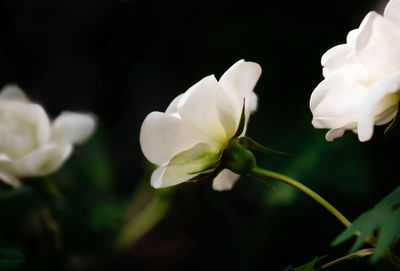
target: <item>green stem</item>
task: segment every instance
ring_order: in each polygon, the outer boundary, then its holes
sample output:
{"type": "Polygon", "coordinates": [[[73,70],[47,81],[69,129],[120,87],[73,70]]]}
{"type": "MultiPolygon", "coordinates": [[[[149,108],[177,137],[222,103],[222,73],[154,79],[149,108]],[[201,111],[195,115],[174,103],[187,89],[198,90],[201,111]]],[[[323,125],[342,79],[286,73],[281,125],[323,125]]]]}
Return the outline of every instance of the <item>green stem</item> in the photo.
{"type": "Polygon", "coordinates": [[[261,178],[265,177],[269,177],[283,182],[301,191],[312,198],[316,201],[326,209],[333,215],[344,225],[348,228],[352,223],[345,217],[333,206],[323,198],[315,192],[304,185],[300,183],[294,179],[279,173],[273,172],[268,170],[262,169],[256,166],[252,169],[251,174],[252,174],[261,178]]]}

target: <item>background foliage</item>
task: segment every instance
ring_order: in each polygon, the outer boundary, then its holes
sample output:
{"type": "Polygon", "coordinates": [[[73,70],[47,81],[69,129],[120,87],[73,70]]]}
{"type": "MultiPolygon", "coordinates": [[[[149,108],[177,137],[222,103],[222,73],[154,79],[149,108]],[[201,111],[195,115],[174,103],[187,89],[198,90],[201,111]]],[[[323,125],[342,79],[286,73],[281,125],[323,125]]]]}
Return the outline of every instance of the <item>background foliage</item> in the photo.
{"type": "MultiPolygon", "coordinates": [[[[330,243],[343,229],[342,225],[310,199],[289,187],[272,181],[273,191],[257,180],[242,178],[231,192],[213,192],[210,183],[183,185],[171,189],[155,191],[148,186],[151,169],[141,154],[138,139],[141,122],[148,113],[155,110],[163,111],[174,97],[208,74],[214,73],[218,79],[228,67],[241,58],[259,63],[263,69],[263,74],[255,90],[259,97],[259,108],[249,124],[248,135],[266,146],[294,154],[288,157],[260,155],[257,162],[260,166],[286,174],[297,179],[320,193],[351,219],[368,210],[398,185],[396,156],[400,147],[399,132],[396,128],[385,139],[382,127],[376,129],[372,141],[361,144],[351,132],[331,144],[324,140],[324,132],[313,128],[308,103],[311,92],[322,79],[320,57],[328,49],[344,41],[348,31],[357,27],[367,12],[373,9],[381,10],[387,2],[354,0],[320,1],[304,1],[188,2],[181,4],[170,2],[102,0],[25,0],[2,0],[0,4],[0,85],[15,81],[36,101],[42,104],[53,117],[63,110],[93,111],[101,120],[96,134],[88,143],[77,148],[73,156],[60,171],[44,180],[28,180],[20,190],[10,190],[4,185],[0,191],[0,248],[15,249],[23,253],[26,261],[15,270],[122,270],[129,267],[138,270],[181,269],[202,270],[211,266],[234,270],[282,270],[290,264],[298,266],[324,254],[340,257],[351,247],[352,241],[331,249],[330,243]]],[[[370,267],[366,258],[331,268],[335,270],[393,270],[384,261],[370,267]]]]}

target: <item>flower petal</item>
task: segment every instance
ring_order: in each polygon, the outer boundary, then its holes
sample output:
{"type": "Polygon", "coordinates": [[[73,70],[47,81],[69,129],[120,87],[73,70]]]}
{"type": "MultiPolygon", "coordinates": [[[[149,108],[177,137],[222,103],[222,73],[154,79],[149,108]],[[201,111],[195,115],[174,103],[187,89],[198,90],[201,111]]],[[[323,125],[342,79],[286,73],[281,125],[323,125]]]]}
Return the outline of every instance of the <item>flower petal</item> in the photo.
{"type": "Polygon", "coordinates": [[[239,101],[235,93],[229,93],[227,89],[222,88],[218,91],[216,99],[217,112],[219,120],[221,123],[225,131],[226,136],[227,140],[233,137],[238,127],[242,109],[243,105],[243,99],[240,104],[239,101]]]}
{"type": "Polygon", "coordinates": [[[368,89],[348,77],[341,74],[337,74],[324,80],[319,84],[311,95],[310,104],[310,108],[313,114],[313,119],[312,123],[315,128],[327,128],[334,129],[346,126],[350,129],[356,128],[347,126],[357,121],[359,107],[368,89]]]}
{"type": "Polygon", "coordinates": [[[352,122],[349,122],[340,127],[334,128],[330,130],[326,133],[325,138],[328,141],[332,141],[336,138],[343,136],[344,132],[347,130],[351,130],[355,133],[357,133],[357,128],[356,130],[357,124],[356,120],[352,122]]]}
{"type": "Polygon", "coordinates": [[[20,160],[17,164],[18,175],[21,177],[28,177],[43,176],[51,173],[55,171],[61,167],[64,162],[69,156],[72,150],[72,144],[61,145],[53,144],[48,144],[39,149],[35,150],[36,151],[30,153],[20,160]]]}
{"type": "Polygon", "coordinates": [[[208,144],[203,143],[199,143],[192,148],[188,150],[182,152],[173,157],[170,161],[167,166],[163,166],[161,170],[160,168],[153,173],[151,184],[152,183],[153,187],[157,188],[173,186],[191,179],[195,177],[203,171],[207,170],[211,166],[218,162],[220,158],[221,154],[220,152],[214,153],[208,144]]]}
{"type": "Polygon", "coordinates": [[[93,115],[87,114],[68,112],[64,112],[56,118],[52,125],[51,136],[52,142],[55,142],[63,144],[68,144],[83,143],[94,131],[96,123],[95,117],[93,115]]]}
{"type": "Polygon", "coordinates": [[[340,66],[347,62],[348,57],[352,52],[352,48],[346,44],[342,44],[335,46],[330,49],[322,55],[321,60],[321,65],[325,67],[334,66],[340,66]]]}
{"type": "Polygon", "coordinates": [[[400,49],[398,45],[400,42],[400,33],[399,26],[397,25],[391,20],[386,19],[377,13],[375,12],[370,12],[366,17],[360,27],[360,32],[356,41],[356,48],[357,54],[360,60],[369,72],[369,76],[371,81],[377,80],[389,73],[393,72],[400,69],[400,49]]]}
{"type": "Polygon", "coordinates": [[[206,143],[213,147],[217,147],[215,141],[194,127],[186,123],[176,116],[159,112],[151,112],[145,119],[142,125],[140,133],[140,143],[144,156],[151,162],[157,164],[163,164],[169,161],[175,155],[190,148],[199,143],[206,143]]]}
{"type": "Polygon", "coordinates": [[[400,72],[396,72],[388,76],[381,80],[372,87],[370,91],[365,97],[360,108],[360,111],[358,123],[358,136],[360,141],[367,141],[372,137],[373,131],[374,122],[381,122],[382,124],[382,119],[376,119],[377,115],[391,108],[391,112],[387,112],[384,116],[379,117],[389,121],[391,121],[386,119],[388,115],[393,115],[397,110],[397,105],[399,101],[400,79],[400,72]]]}
{"type": "Polygon", "coordinates": [[[373,31],[373,27],[375,20],[380,19],[381,15],[375,12],[376,11],[371,11],[365,16],[358,29],[358,34],[355,40],[354,39],[355,44],[354,45],[356,50],[359,51],[366,47],[373,31]]]}
{"type": "Polygon", "coordinates": [[[346,38],[346,40],[347,44],[353,48],[355,47],[355,43],[360,32],[360,29],[354,29],[350,31],[349,32],[346,38]]]}
{"type": "Polygon", "coordinates": [[[255,112],[257,110],[258,102],[258,97],[254,92],[250,94],[250,98],[248,100],[248,104],[246,105],[250,111],[251,112],[255,112]]]}
{"type": "Polygon", "coordinates": [[[323,68],[323,77],[327,78],[337,73],[344,72],[349,72],[353,73],[353,76],[362,80],[366,77],[366,71],[358,59],[353,48],[347,44],[341,44],[330,49],[323,55],[321,59],[321,63],[324,67],[323,68]]]}
{"type": "Polygon", "coordinates": [[[174,99],[170,104],[166,110],[165,113],[177,113],[177,106],[179,102],[183,95],[183,93],[179,95],[175,98],[174,99]]]}
{"type": "Polygon", "coordinates": [[[31,105],[33,113],[32,118],[34,118],[33,122],[34,121],[36,121],[37,128],[36,128],[38,143],[39,141],[39,146],[42,146],[48,142],[50,138],[50,121],[48,116],[44,109],[39,105],[35,104],[31,105]]]}
{"type": "Polygon", "coordinates": [[[9,84],[9,85],[4,86],[0,93],[0,100],[11,100],[23,102],[29,102],[29,100],[25,94],[18,86],[13,84],[9,84]]]}
{"type": "Polygon", "coordinates": [[[221,91],[221,87],[213,75],[211,75],[204,78],[187,90],[179,100],[177,104],[177,110],[183,121],[203,132],[222,144],[226,143],[226,135],[221,123],[218,118],[217,111],[217,106],[216,99],[217,93],[221,91]]]}
{"type": "Polygon", "coordinates": [[[166,169],[166,166],[160,166],[160,167],[153,171],[151,178],[151,186],[153,186],[155,188],[161,188],[162,186],[163,176],[166,169]]]}
{"type": "Polygon", "coordinates": [[[224,73],[219,81],[223,88],[236,93],[238,100],[241,105],[244,97],[249,97],[255,86],[261,74],[261,67],[257,63],[251,62],[247,62],[243,60],[240,60],[234,64],[224,73]]]}
{"type": "Polygon", "coordinates": [[[224,169],[213,181],[213,189],[219,191],[231,190],[238,179],[241,176],[227,169],[224,169]]]}
{"type": "Polygon", "coordinates": [[[13,161],[7,156],[4,154],[0,154],[0,179],[4,181],[6,183],[14,187],[18,187],[20,185],[20,181],[15,177],[17,172],[14,165],[13,161]]]}
{"type": "Polygon", "coordinates": [[[18,118],[26,122],[26,127],[30,127],[35,130],[33,132],[36,137],[35,137],[37,145],[41,146],[49,142],[50,134],[50,121],[46,113],[42,107],[37,104],[27,103],[23,103],[19,101],[0,101],[0,110],[4,110],[5,112],[9,112],[13,114],[18,118]]]}
{"type": "Polygon", "coordinates": [[[384,13],[384,17],[387,18],[394,20],[397,24],[399,27],[400,25],[400,1],[398,0],[393,0],[389,1],[385,8],[384,13]]]}
{"type": "Polygon", "coordinates": [[[232,137],[236,131],[240,118],[244,100],[246,100],[246,127],[250,113],[255,111],[257,107],[257,97],[253,90],[261,74],[261,68],[257,63],[251,62],[246,62],[243,60],[239,60],[226,71],[222,76],[219,82],[222,87],[222,91],[219,92],[217,96],[217,106],[218,116],[225,129],[228,138],[232,137]]]}

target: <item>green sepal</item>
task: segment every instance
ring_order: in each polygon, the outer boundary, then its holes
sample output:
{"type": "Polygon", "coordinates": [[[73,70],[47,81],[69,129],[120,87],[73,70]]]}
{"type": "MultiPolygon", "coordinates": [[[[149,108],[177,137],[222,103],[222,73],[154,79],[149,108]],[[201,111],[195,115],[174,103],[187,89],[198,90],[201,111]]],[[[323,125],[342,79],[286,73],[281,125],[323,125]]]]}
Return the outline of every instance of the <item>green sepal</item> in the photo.
{"type": "Polygon", "coordinates": [[[202,173],[198,175],[187,181],[185,182],[191,183],[195,183],[209,181],[213,180],[223,169],[223,168],[219,166],[214,170],[210,172],[208,172],[202,173]]]}
{"type": "Polygon", "coordinates": [[[245,97],[243,100],[243,103],[241,115],[237,131],[236,131],[234,136],[232,137],[235,138],[239,136],[243,133],[245,126],[245,97]]]}
{"type": "Polygon", "coordinates": [[[237,174],[242,175],[246,175],[251,173],[254,167],[256,167],[256,161],[254,156],[252,152],[239,144],[239,140],[236,138],[232,138],[229,143],[228,147],[224,151],[221,160],[221,166],[228,169],[237,174]]]}
{"type": "Polygon", "coordinates": [[[388,136],[388,133],[394,128],[398,125],[400,116],[400,110],[398,109],[396,116],[394,118],[387,127],[384,132],[384,136],[388,136]]]}
{"type": "Polygon", "coordinates": [[[272,148],[268,148],[258,143],[249,137],[244,136],[239,138],[239,142],[243,147],[247,149],[261,152],[271,154],[285,155],[289,155],[289,154],[271,149],[272,148]]]}
{"type": "Polygon", "coordinates": [[[327,257],[329,256],[327,255],[325,255],[320,257],[318,256],[316,257],[311,261],[303,265],[296,268],[290,267],[289,268],[285,270],[302,271],[309,271],[320,270],[316,268],[316,265],[321,261],[327,257]]]}

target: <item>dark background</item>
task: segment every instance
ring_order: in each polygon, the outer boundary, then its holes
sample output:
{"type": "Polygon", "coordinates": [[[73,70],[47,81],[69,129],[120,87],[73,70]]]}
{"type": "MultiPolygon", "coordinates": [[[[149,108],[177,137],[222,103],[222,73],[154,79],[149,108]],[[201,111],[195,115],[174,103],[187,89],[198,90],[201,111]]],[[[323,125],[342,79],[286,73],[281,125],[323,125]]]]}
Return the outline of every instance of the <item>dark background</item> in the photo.
{"type": "MultiPolygon", "coordinates": [[[[48,204],[42,195],[28,186],[20,191],[4,190],[0,210],[0,247],[18,248],[28,258],[19,270],[201,270],[215,268],[238,270],[281,270],[291,264],[298,266],[320,255],[343,256],[349,249],[351,242],[333,249],[329,244],[344,229],[338,221],[305,195],[272,180],[273,191],[257,181],[243,177],[231,192],[213,192],[210,183],[178,186],[162,194],[170,206],[164,218],[138,241],[121,251],[115,250],[112,245],[117,232],[129,218],[129,207],[142,193],[153,197],[156,193],[149,186],[149,169],[140,150],[138,139],[141,122],[150,111],[163,111],[172,99],[205,76],[214,73],[218,79],[233,63],[242,58],[259,63],[264,71],[255,90],[259,97],[259,108],[249,124],[248,135],[266,146],[294,154],[288,157],[259,155],[258,162],[260,166],[292,176],[320,193],[351,219],[367,210],[398,185],[396,155],[400,147],[397,128],[385,139],[382,127],[376,127],[373,140],[361,144],[351,132],[331,143],[324,141],[325,131],[313,129],[308,105],[311,92],[322,79],[320,58],[327,49],[344,42],[348,31],[357,27],[369,10],[377,9],[381,12],[386,2],[358,0],[312,1],[189,1],[185,3],[144,1],[92,0],[2,0],[0,4],[0,86],[13,82],[20,85],[33,100],[43,105],[51,116],[56,117],[62,110],[91,111],[99,117],[99,125],[94,137],[83,146],[79,146],[63,168],[51,177],[63,195],[61,202],[48,220],[48,204]],[[50,225],[54,222],[58,229],[52,231],[50,225]]],[[[383,262],[370,268],[367,259],[340,265],[332,270],[392,270],[383,262]]]]}

